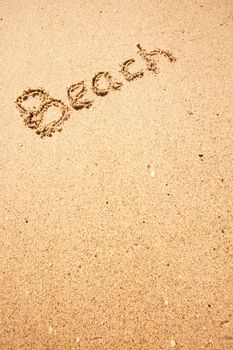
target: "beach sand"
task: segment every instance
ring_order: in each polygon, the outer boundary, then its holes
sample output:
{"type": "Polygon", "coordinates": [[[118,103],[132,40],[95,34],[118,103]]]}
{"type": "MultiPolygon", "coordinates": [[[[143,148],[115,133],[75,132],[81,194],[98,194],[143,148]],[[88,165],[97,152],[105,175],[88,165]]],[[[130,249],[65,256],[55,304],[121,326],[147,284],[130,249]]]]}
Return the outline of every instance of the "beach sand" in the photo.
{"type": "Polygon", "coordinates": [[[233,45],[233,2],[225,0],[182,1],[122,0],[115,1],[33,0],[1,0],[0,5],[1,54],[0,59],[1,194],[0,277],[0,350],[99,350],[164,350],[169,349],[198,350],[202,349],[229,350],[233,348],[233,286],[232,242],[233,172],[233,79],[232,49],[233,45]],[[139,55],[139,43],[145,55],[154,50],[153,57],[139,55]],[[170,62],[166,49],[174,56],[170,62]],[[56,116],[57,123],[47,125],[56,116]],[[98,72],[104,72],[93,81],[98,72]]]}

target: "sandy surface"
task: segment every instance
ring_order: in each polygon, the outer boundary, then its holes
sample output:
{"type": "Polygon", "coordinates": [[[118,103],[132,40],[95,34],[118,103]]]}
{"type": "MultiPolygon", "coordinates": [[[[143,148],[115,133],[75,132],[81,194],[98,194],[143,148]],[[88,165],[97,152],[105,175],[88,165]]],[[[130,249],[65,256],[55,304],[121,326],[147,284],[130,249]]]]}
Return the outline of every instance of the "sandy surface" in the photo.
{"type": "MultiPolygon", "coordinates": [[[[197,350],[201,349],[228,350],[233,348],[232,238],[233,172],[233,79],[233,4],[231,0],[188,1],[122,0],[118,1],[30,0],[0,0],[0,28],[1,44],[0,67],[1,188],[0,283],[0,350],[32,350],[119,349],[123,350],[178,349],[197,350]],[[44,88],[48,93],[40,107],[42,114],[21,114],[14,101],[28,89],[44,88]],[[146,60],[138,54],[137,43],[148,52],[157,48],[170,51],[176,59],[173,63],[164,55],[155,55],[159,71],[156,76],[148,68],[146,60]],[[61,106],[67,106],[68,120],[57,124],[50,138],[37,129],[53,118],[52,112],[60,113],[61,106]],[[80,99],[90,103],[77,110],[70,106],[80,101],[68,99],[67,88],[83,81],[76,91],[86,88],[88,92],[80,99]],[[98,95],[92,91],[92,79],[99,72],[110,72],[110,83],[102,81],[101,90],[109,86],[109,93],[98,95]],[[129,82],[127,72],[119,72],[121,64],[130,59],[129,74],[142,71],[137,78],[129,82]]],[[[32,94],[29,100],[19,100],[30,109],[38,97],[32,94]]]]}

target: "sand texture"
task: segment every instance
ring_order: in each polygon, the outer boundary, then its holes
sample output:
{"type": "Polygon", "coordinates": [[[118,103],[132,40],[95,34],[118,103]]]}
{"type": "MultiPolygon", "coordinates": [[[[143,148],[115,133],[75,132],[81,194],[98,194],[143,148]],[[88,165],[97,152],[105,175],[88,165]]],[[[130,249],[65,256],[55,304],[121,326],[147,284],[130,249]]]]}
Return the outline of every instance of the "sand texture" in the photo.
{"type": "Polygon", "coordinates": [[[0,232],[0,350],[229,350],[233,349],[233,89],[233,0],[168,0],[164,1],[148,0],[0,0],[0,155],[1,204],[0,232]]]}

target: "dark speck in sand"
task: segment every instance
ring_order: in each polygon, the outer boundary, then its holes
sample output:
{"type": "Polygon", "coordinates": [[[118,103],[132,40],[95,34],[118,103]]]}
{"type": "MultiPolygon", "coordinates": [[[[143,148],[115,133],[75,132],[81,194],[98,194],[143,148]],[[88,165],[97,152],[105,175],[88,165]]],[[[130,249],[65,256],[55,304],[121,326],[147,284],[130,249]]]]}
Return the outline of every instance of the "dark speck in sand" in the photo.
{"type": "Polygon", "coordinates": [[[203,154],[199,154],[199,156],[201,160],[202,162],[203,160],[203,154]]]}

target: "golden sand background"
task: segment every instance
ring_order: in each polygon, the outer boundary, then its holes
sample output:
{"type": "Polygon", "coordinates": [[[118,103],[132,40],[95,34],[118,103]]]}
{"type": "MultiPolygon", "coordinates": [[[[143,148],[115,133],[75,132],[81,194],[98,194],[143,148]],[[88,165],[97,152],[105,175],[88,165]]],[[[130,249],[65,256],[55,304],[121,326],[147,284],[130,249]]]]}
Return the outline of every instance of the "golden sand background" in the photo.
{"type": "Polygon", "coordinates": [[[233,195],[232,161],[233,65],[233,1],[154,1],[150,0],[86,1],[0,0],[0,25],[1,47],[0,67],[1,187],[0,284],[0,349],[4,350],[145,349],[229,350],[233,348],[232,321],[232,213],[233,195]],[[83,79],[90,89],[93,74],[105,70],[124,83],[120,91],[112,91],[105,97],[94,97],[94,104],[90,109],[72,110],[70,119],[64,123],[63,131],[42,139],[34,131],[25,126],[14,103],[25,88],[43,87],[54,97],[68,104],[66,88],[83,79]],[[136,54],[138,42],[149,51],[158,48],[170,50],[178,60],[172,64],[165,58],[159,58],[160,73],[156,77],[146,71],[144,77],[129,84],[119,72],[119,64],[130,58],[135,58],[137,67],[145,70],[145,62],[136,54]]]}

